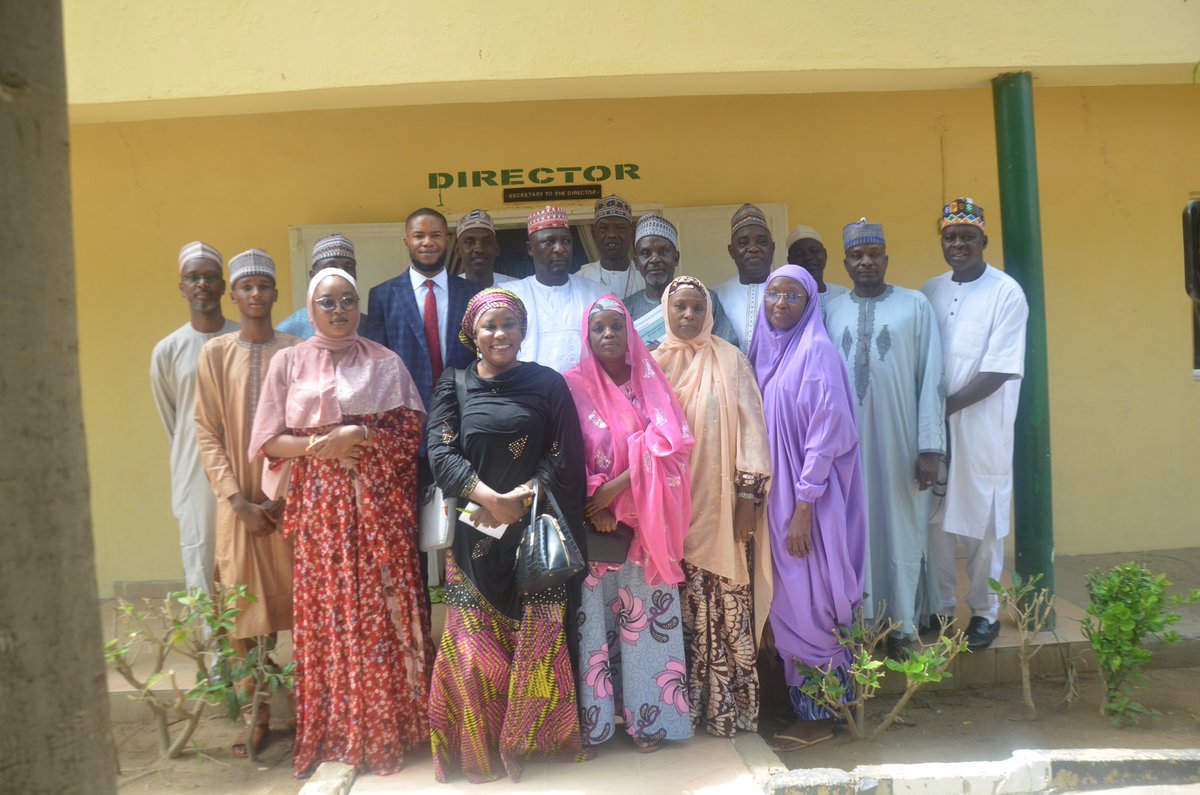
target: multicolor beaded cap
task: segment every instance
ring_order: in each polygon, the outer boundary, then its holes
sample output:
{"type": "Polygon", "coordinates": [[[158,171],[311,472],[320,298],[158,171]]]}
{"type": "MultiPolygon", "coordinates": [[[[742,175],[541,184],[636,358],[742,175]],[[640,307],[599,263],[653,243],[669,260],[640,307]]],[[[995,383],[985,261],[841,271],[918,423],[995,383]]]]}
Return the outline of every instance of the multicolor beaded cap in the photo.
{"type": "Polygon", "coordinates": [[[456,238],[459,237],[466,231],[473,228],[485,228],[495,233],[495,228],[493,220],[487,212],[481,209],[475,209],[461,217],[456,227],[456,238]]]}
{"type": "Polygon", "coordinates": [[[205,259],[214,262],[219,266],[224,265],[223,257],[217,249],[201,241],[194,241],[185,245],[179,250],[178,263],[181,271],[186,263],[193,259],[205,259]]]}
{"type": "Polygon", "coordinates": [[[527,233],[531,234],[545,229],[560,228],[569,229],[569,220],[566,212],[563,208],[547,205],[544,209],[538,210],[529,215],[527,223],[527,233]]]}
{"type": "Polygon", "coordinates": [[[311,256],[311,264],[315,265],[321,260],[331,258],[344,258],[356,262],[355,249],[354,244],[347,238],[339,233],[334,233],[320,239],[314,243],[311,256]]]}
{"type": "Polygon", "coordinates": [[[623,218],[632,224],[633,217],[631,205],[618,195],[612,194],[596,201],[594,209],[594,220],[599,220],[606,217],[618,217],[623,218]]]}
{"type": "Polygon", "coordinates": [[[745,226],[756,225],[769,229],[769,225],[765,215],[757,206],[748,203],[741,206],[733,215],[731,219],[731,234],[735,234],[740,229],[745,226]]]}
{"type": "Polygon", "coordinates": [[[866,244],[873,244],[886,245],[882,225],[868,222],[865,217],[844,226],[843,235],[844,251],[856,246],[866,244]]]}
{"type": "Polygon", "coordinates": [[[499,308],[511,310],[520,319],[522,339],[527,331],[527,310],[520,298],[513,293],[502,288],[491,287],[483,290],[471,298],[465,312],[458,336],[463,345],[473,353],[478,352],[475,340],[475,327],[480,317],[489,310],[499,308]]]}
{"type": "Polygon", "coordinates": [[[678,249],[678,232],[675,226],[668,220],[660,215],[648,214],[641,217],[637,223],[634,239],[635,244],[643,238],[649,236],[658,236],[668,240],[678,249]]]}
{"type": "Polygon", "coordinates": [[[242,277],[253,275],[260,275],[267,276],[274,280],[276,275],[276,267],[274,261],[266,251],[259,248],[251,248],[232,257],[229,262],[230,284],[234,284],[242,277]]]}
{"type": "Polygon", "coordinates": [[[973,225],[985,231],[986,227],[983,208],[974,203],[974,199],[968,198],[957,198],[944,206],[943,213],[939,226],[939,231],[949,226],[958,224],[973,225]]]}

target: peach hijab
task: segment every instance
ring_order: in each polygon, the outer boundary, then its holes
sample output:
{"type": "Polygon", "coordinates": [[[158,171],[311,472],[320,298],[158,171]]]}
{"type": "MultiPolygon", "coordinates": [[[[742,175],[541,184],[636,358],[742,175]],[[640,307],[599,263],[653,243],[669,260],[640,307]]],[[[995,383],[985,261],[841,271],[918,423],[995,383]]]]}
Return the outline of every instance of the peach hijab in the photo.
{"type": "Polygon", "coordinates": [[[771,604],[772,582],[770,550],[765,508],[759,510],[756,533],[750,546],[753,551],[753,574],[748,570],[747,550],[737,543],[733,520],[737,488],[735,477],[739,472],[759,476],[770,476],[771,464],[761,397],[752,367],[737,347],[711,334],[713,325],[712,300],[706,287],[693,277],[680,276],[664,290],[662,302],[668,333],[660,346],[652,354],[675,391],[697,443],[690,453],[692,480],[692,523],[685,539],[684,560],[739,585],[753,584],[755,608],[754,625],[757,639],[771,604]],[[670,325],[670,303],[675,292],[686,287],[701,292],[709,306],[699,336],[685,341],[676,336],[670,325]]]}

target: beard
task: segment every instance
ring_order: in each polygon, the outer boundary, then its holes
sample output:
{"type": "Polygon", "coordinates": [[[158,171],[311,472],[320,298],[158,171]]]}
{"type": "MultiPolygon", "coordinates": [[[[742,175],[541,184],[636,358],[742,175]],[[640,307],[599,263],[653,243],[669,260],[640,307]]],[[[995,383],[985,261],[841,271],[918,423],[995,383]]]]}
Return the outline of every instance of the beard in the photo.
{"type": "Polygon", "coordinates": [[[420,262],[410,254],[410,262],[412,267],[416,270],[422,273],[436,273],[445,267],[449,252],[447,248],[433,265],[427,266],[420,262]]]}

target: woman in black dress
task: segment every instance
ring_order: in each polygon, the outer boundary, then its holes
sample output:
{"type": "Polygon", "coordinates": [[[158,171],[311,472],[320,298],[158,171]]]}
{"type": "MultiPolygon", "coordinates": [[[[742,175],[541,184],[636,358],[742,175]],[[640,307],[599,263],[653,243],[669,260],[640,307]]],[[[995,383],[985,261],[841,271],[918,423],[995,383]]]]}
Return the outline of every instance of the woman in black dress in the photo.
{"type": "Polygon", "coordinates": [[[555,497],[581,549],[585,487],[581,434],[573,401],[562,376],[547,367],[515,359],[527,326],[525,309],[519,297],[497,287],[480,292],[470,301],[459,337],[479,358],[466,372],[447,370],[436,385],[427,427],[429,459],[437,483],[444,493],[480,505],[475,522],[505,528],[499,539],[458,521],[447,563],[445,597],[447,620],[435,665],[430,700],[431,737],[436,778],[444,782],[455,768],[475,783],[498,779],[503,768],[514,781],[519,780],[526,759],[581,761],[590,757],[581,740],[566,622],[569,586],[563,586],[522,600],[515,583],[515,557],[528,516],[534,478],[555,497]],[[459,405],[455,378],[464,380],[464,405],[459,405]]]}

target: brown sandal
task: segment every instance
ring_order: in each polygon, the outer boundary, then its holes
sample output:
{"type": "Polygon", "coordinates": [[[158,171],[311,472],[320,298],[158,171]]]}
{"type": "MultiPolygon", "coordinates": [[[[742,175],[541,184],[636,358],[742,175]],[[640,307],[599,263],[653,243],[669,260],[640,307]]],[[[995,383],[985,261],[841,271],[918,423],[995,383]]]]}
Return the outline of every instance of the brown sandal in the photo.
{"type": "Polygon", "coordinates": [[[235,758],[247,758],[249,754],[248,738],[253,744],[255,755],[260,751],[270,730],[268,724],[258,723],[252,727],[253,734],[251,739],[251,727],[247,727],[240,732],[231,747],[231,755],[235,758]]]}

